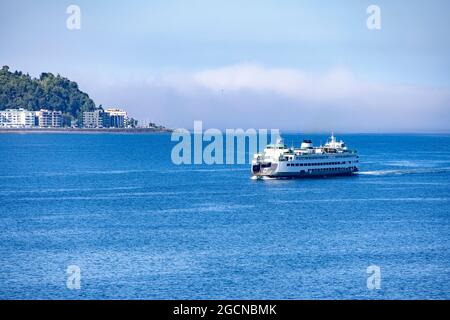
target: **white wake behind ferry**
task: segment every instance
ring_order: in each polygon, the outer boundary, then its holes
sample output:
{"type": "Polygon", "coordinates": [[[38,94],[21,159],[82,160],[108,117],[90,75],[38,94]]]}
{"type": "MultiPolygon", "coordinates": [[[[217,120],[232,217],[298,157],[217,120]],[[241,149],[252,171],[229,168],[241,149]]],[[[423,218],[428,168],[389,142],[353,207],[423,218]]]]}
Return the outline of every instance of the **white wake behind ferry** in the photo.
{"type": "Polygon", "coordinates": [[[359,172],[359,157],[357,151],[349,150],[343,141],[337,141],[333,134],[324,146],[314,147],[311,140],[304,140],[299,148],[288,148],[281,139],[275,144],[267,145],[263,152],[254,155],[252,162],[252,173],[254,177],[260,178],[264,177],[277,178],[292,178],[349,175],[359,172]]]}

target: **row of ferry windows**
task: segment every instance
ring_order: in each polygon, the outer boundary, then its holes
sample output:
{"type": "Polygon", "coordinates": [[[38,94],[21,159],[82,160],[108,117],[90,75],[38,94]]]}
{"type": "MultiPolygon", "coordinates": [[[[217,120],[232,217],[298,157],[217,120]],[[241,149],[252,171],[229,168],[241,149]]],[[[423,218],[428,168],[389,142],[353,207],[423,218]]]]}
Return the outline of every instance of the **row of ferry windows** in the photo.
{"type": "MultiPolygon", "coordinates": [[[[297,167],[302,166],[300,167],[307,166],[314,166],[331,165],[335,165],[346,164],[346,162],[331,162],[327,163],[295,163],[290,164],[290,163],[287,164],[288,168],[290,166],[294,167],[295,166],[297,167]]],[[[353,162],[357,162],[359,161],[355,161],[353,162]]],[[[350,161],[349,164],[351,163],[350,161]]]]}
{"type": "Polygon", "coordinates": [[[316,172],[333,171],[345,171],[349,169],[356,170],[356,167],[350,167],[348,168],[328,168],[312,169],[308,170],[308,172],[316,172]]]}

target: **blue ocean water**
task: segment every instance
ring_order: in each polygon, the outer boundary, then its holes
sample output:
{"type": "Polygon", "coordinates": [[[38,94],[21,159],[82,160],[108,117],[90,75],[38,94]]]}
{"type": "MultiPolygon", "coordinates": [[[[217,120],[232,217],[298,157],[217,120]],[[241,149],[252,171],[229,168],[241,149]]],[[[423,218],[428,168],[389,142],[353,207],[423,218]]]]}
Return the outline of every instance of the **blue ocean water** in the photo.
{"type": "MultiPolygon", "coordinates": [[[[348,135],[338,136],[360,152],[362,173],[356,176],[319,179],[255,181],[250,179],[250,165],[215,166],[203,165],[173,165],[170,156],[173,145],[168,134],[131,135],[111,134],[68,135],[58,134],[14,135],[0,135],[0,298],[5,299],[273,299],[450,299],[450,135],[348,135]],[[366,268],[372,265],[380,266],[382,287],[378,290],[368,290],[366,268]],[[81,290],[68,290],[66,268],[76,264],[81,270],[81,290]]],[[[311,138],[317,143],[326,139],[323,135],[292,135],[284,135],[287,142],[311,138]]]]}

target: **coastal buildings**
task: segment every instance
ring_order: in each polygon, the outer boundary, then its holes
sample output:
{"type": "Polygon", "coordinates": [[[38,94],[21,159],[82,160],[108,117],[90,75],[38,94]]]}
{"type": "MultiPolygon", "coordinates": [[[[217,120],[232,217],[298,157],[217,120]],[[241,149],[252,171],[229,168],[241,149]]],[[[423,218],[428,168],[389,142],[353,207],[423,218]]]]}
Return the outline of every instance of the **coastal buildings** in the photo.
{"type": "Polygon", "coordinates": [[[32,128],[36,127],[45,128],[58,128],[62,127],[63,123],[62,113],[59,111],[53,111],[42,109],[39,111],[31,111],[21,108],[19,109],[8,109],[0,111],[0,127],[13,128],[32,128]]]}
{"type": "Polygon", "coordinates": [[[62,127],[63,121],[62,116],[62,112],[60,111],[53,111],[42,109],[41,110],[36,112],[36,116],[38,125],[41,128],[58,128],[62,127]]]}
{"type": "Polygon", "coordinates": [[[97,110],[90,112],[84,112],[83,115],[83,127],[88,128],[105,128],[109,127],[109,116],[101,109],[97,109],[97,110]]]}
{"type": "Polygon", "coordinates": [[[128,115],[126,111],[116,108],[110,108],[105,110],[99,109],[89,112],[83,112],[83,128],[126,128],[130,126],[136,125],[136,121],[128,118],[128,115]]]}
{"type": "Polygon", "coordinates": [[[87,112],[83,112],[81,121],[67,115],[66,116],[60,111],[49,110],[44,108],[37,111],[31,111],[23,108],[13,109],[0,110],[0,128],[6,129],[9,128],[23,129],[50,128],[60,128],[67,127],[76,128],[99,129],[109,128],[116,129],[127,129],[138,128],[138,121],[129,117],[126,111],[118,108],[110,108],[105,110],[101,108],[87,112]]]}
{"type": "Polygon", "coordinates": [[[123,128],[127,127],[127,123],[128,117],[127,112],[123,110],[115,108],[110,108],[104,112],[108,114],[110,122],[110,127],[117,128],[123,128]]]}
{"type": "Polygon", "coordinates": [[[8,109],[0,111],[0,127],[23,128],[27,128],[34,127],[36,124],[35,112],[26,110],[22,108],[20,109],[8,109]]]}

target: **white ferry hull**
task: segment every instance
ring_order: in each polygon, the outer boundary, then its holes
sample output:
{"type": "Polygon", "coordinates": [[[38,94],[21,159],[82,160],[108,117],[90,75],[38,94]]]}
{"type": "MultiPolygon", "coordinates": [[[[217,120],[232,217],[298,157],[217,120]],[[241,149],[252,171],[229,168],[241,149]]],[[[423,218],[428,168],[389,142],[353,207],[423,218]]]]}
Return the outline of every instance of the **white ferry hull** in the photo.
{"type": "MultiPolygon", "coordinates": [[[[359,170],[358,166],[354,164],[343,165],[330,167],[331,166],[322,166],[320,165],[311,167],[295,166],[295,163],[291,163],[292,167],[286,167],[287,163],[280,164],[278,163],[273,163],[268,167],[264,167],[268,164],[256,163],[252,163],[252,175],[258,177],[283,178],[301,178],[316,177],[339,176],[345,176],[352,175],[358,172],[359,170]]],[[[356,163],[356,158],[354,161],[347,161],[356,163]]]]}
{"type": "Polygon", "coordinates": [[[331,171],[324,172],[316,171],[318,172],[312,171],[290,172],[275,171],[269,170],[262,172],[258,172],[252,171],[252,175],[258,178],[268,177],[271,178],[312,178],[319,177],[342,176],[350,176],[355,174],[360,170],[356,168],[357,169],[338,169],[331,171]]]}

